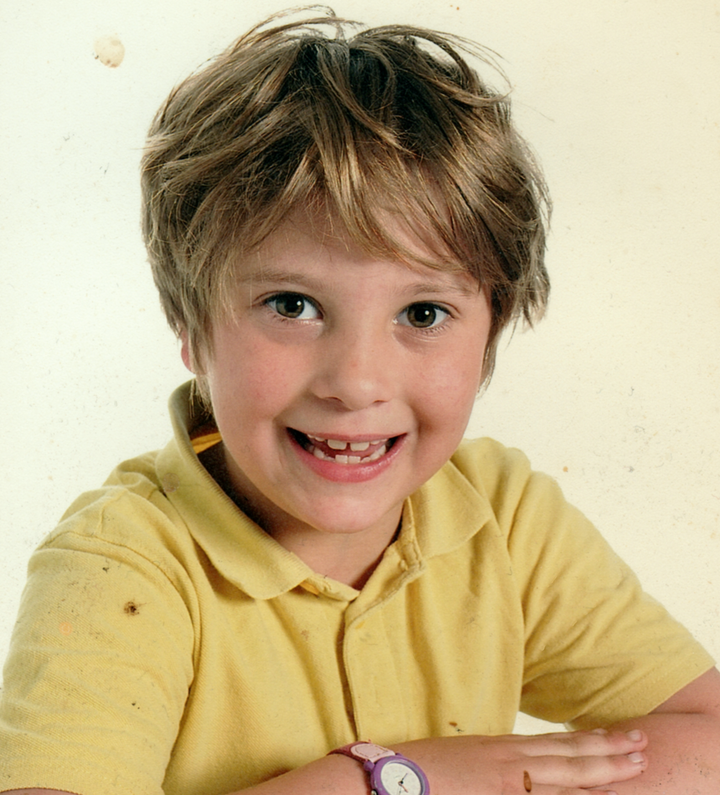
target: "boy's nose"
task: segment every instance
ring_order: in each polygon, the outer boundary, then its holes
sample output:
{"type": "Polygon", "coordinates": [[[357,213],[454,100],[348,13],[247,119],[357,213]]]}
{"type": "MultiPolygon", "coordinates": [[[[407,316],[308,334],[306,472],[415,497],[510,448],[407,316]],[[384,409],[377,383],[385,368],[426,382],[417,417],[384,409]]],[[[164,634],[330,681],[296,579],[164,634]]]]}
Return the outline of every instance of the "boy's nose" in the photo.
{"type": "Polygon", "coordinates": [[[382,339],[383,335],[372,335],[359,330],[351,331],[346,334],[339,334],[324,344],[318,352],[318,362],[313,387],[315,395],[324,400],[333,400],[339,402],[347,409],[357,411],[375,404],[389,401],[393,396],[399,374],[392,338],[382,339]]]}

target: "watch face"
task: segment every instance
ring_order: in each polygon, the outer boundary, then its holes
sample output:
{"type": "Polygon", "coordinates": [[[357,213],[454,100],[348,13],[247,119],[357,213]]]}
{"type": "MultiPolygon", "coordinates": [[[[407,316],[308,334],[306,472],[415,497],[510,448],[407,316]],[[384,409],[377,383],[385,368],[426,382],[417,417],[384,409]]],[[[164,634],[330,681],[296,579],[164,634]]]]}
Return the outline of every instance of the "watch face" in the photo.
{"type": "Polygon", "coordinates": [[[426,788],[420,775],[405,761],[388,758],[378,763],[379,782],[387,795],[424,795],[426,788]]]}

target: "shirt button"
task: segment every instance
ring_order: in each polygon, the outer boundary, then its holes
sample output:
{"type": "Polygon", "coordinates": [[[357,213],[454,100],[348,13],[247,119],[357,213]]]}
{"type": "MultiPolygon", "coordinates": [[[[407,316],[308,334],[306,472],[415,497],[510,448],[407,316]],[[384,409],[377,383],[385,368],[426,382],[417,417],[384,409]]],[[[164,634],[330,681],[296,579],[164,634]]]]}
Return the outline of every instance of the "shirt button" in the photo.
{"type": "Polygon", "coordinates": [[[164,475],[162,479],[162,483],[163,489],[166,494],[172,493],[178,489],[180,485],[180,481],[177,475],[173,473],[169,473],[164,475]]]}

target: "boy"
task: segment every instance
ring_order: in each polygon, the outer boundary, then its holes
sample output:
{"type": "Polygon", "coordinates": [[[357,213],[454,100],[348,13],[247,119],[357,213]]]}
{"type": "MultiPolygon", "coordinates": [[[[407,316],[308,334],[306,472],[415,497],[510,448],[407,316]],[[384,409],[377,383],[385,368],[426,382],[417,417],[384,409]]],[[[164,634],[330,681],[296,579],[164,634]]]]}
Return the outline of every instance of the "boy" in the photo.
{"type": "Polygon", "coordinates": [[[30,562],[30,577],[6,670],[0,725],[0,782],[4,790],[47,789],[80,793],[369,792],[415,793],[716,792],[720,783],[720,683],[709,656],[639,588],[635,579],[548,479],[530,472],[525,458],[488,440],[459,444],[477,393],[491,373],[499,332],[519,317],[537,318],[546,301],[542,180],[510,123],[507,102],[482,84],[459,55],[466,45],[438,34],[403,27],[353,33],[339,20],[330,17],[260,26],[173,92],[154,122],[143,166],[146,241],[163,305],[196,381],[171,399],[176,438],[163,451],[122,464],[100,491],[81,496],[30,562]],[[518,708],[583,731],[527,739],[508,736],[518,708]],[[392,750],[346,747],[368,738],[392,750]]]}

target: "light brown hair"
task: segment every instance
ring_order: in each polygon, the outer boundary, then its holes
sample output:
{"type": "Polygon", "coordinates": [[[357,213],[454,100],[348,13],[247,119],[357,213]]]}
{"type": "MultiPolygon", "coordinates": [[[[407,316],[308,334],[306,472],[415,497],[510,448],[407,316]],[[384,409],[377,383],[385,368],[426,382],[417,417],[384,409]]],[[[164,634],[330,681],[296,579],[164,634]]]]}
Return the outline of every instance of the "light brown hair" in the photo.
{"type": "Polygon", "coordinates": [[[531,324],[544,310],[550,285],[543,262],[548,202],[543,180],[524,142],[512,125],[507,95],[491,89],[467,63],[468,56],[491,68],[492,54],[461,38],[415,27],[395,25],[368,29],[336,17],[330,9],[312,8],[300,20],[282,13],[255,27],[174,90],[153,120],[142,164],[145,241],[162,305],[173,330],[187,333],[196,357],[212,350],[212,320],[228,310],[235,265],[298,207],[323,206],[336,215],[356,242],[372,254],[408,262],[414,258],[381,224],[382,212],[399,213],[412,230],[433,246],[432,266],[467,270],[491,295],[493,321],[485,364],[486,378],[492,372],[499,331],[522,316],[531,324]]]}

